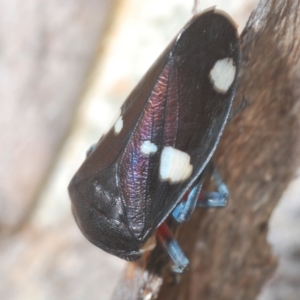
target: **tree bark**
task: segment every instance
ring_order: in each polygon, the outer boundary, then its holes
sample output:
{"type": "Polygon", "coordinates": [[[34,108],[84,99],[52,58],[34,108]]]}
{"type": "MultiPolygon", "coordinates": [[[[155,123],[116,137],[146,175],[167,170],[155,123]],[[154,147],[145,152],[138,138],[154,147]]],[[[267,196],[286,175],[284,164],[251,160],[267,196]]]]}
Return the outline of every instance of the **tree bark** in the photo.
{"type": "Polygon", "coordinates": [[[178,281],[166,268],[168,261],[160,246],[140,262],[128,265],[123,278],[112,299],[154,299],[158,294],[158,299],[203,299],[207,300],[212,299],[255,299],[276,269],[277,262],[267,241],[268,223],[270,216],[283,194],[294,180],[300,165],[300,99],[299,26],[299,17],[300,5],[299,1],[261,0],[251,16],[241,37],[242,63],[235,104],[236,107],[244,96],[247,102],[246,107],[228,124],[214,159],[215,163],[230,191],[230,201],[226,209],[197,210],[189,222],[180,227],[178,241],[191,263],[190,268],[178,281]]]}

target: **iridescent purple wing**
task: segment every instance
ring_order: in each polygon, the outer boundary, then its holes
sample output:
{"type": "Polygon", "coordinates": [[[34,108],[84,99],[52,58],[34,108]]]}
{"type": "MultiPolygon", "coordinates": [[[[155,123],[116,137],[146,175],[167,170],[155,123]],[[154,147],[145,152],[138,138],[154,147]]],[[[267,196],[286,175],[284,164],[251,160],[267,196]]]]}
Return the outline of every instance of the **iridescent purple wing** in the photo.
{"type": "MultiPolygon", "coordinates": [[[[223,15],[210,11],[200,17],[196,17],[190,22],[171,46],[170,52],[163,63],[161,59],[159,65],[164,63],[164,67],[152,88],[149,97],[124,150],[118,168],[118,175],[124,203],[130,228],[138,238],[142,238],[150,231],[155,229],[169,214],[190,186],[203,170],[213,153],[221,135],[229,113],[235,89],[235,80],[239,63],[239,48],[236,30],[232,23],[223,15]],[[166,167],[165,175],[161,174],[163,168],[162,164],[166,167]],[[164,149],[169,151],[163,154],[164,149]]],[[[124,121],[126,123],[126,103],[124,121]]]]}
{"type": "Polygon", "coordinates": [[[193,18],[157,60],[122,106],[120,116],[114,126],[98,143],[95,149],[86,160],[72,180],[69,189],[76,221],[84,234],[89,240],[106,251],[127,259],[135,259],[140,255],[139,250],[141,246],[171,212],[191,185],[195,182],[211,158],[219,141],[229,114],[236,86],[236,79],[240,58],[240,52],[236,28],[230,18],[215,10],[210,10],[193,18]]]}

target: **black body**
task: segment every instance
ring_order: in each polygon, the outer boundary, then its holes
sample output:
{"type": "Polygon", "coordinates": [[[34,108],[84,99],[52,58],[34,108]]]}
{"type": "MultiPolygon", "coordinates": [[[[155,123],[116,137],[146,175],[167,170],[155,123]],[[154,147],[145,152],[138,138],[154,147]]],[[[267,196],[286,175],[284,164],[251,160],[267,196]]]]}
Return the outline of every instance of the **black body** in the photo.
{"type": "Polygon", "coordinates": [[[183,196],[200,175],[213,155],[227,120],[234,95],[240,58],[240,51],[236,28],[228,16],[216,10],[209,10],[195,17],[188,23],[157,60],[132,92],[121,108],[122,128],[118,134],[113,128],[99,141],[94,150],[87,158],[73,178],[69,187],[73,213],[77,223],[83,233],[92,243],[108,252],[128,260],[137,260],[141,254],[140,250],[143,245],[154,233],[157,227],[165,220],[180,201],[183,196]],[[172,147],[188,154],[193,168],[191,175],[186,180],[176,183],[161,180],[159,171],[162,150],[167,146],[172,147]],[[227,91],[221,92],[215,89],[210,78],[210,73],[216,62],[226,58],[231,58],[236,69],[235,77],[227,91]],[[157,146],[157,151],[148,155],[141,153],[141,144],[145,141],[149,141],[157,146]]]}

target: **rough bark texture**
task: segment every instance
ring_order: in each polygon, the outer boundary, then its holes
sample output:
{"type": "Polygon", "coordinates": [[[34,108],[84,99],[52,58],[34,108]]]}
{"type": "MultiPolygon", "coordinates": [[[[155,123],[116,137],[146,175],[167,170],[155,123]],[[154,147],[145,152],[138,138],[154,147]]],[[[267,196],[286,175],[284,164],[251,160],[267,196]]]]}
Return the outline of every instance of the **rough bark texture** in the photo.
{"type": "Polygon", "coordinates": [[[226,209],[196,211],[190,221],[181,226],[178,239],[191,263],[190,269],[182,277],[179,284],[175,284],[169,272],[164,272],[163,283],[160,290],[160,275],[165,265],[165,260],[156,260],[164,255],[160,249],[155,249],[145,261],[149,262],[143,266],[141,262],[129,266],[119,287],[118,287],[113,299],[151,299],[161,290],[157,299],[223,299],[255,299],[276,269],[277,262],[266,239],[269,218],[285,190],[295,177],[300,164],[300,90],[299,79],[300,75],[299,50],[299,13],[300,1],[262,0],[250,18],[241,38],[243,57],[236,103],[239,103],[244,95],[247,100],[247,106],[228,125],[215,156],[215,163],[230,190],[230,203],[226,209]]]}

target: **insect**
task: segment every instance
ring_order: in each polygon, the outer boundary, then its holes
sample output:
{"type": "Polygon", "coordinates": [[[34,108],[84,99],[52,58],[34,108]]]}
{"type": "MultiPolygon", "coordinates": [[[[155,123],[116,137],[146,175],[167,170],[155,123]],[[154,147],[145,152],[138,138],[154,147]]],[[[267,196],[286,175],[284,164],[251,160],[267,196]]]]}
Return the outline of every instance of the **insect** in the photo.
{"type": "Polygon", "coordinates": [[[163,52],[122,105],[119,117],[114,125],[89,152],[88,156],[69,184],[69,192],[72,202],[72,210],[78,226],[89,241],[106,251],[121,258],[131,261],[139,259],[156,234],[162,242],[174,263],[173,271],[181,272],[187,268],[188,261],[165,222],[166,217],[172,216],[179,223],[187,221],[196,207],[212,207],[225,206],[228,198],[228,191],[216,169],[212,172],[218,191],[209,193],[201,192],[203,181],[207,172],[211,165],[211,159],[228,118],[236,88],[236,82],[240,61],[240,50],[236,27],[228,15],[221,11],[210,9],[193,17],[163,52]]]}

